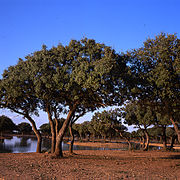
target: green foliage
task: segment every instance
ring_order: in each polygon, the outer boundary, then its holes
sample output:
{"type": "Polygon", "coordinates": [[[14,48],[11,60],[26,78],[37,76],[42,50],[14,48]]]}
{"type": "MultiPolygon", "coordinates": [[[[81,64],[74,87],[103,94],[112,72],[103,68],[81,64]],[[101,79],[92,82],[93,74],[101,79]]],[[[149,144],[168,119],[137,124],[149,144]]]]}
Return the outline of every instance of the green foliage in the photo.
{"type": "Polygon", "coordinates": [[[171,137],[175,135],[176,135],[175,130],[171,127],[167,127],[166,132],[167,137],[171,137]]]}
{"type": "MultiPolygon", "coordinates": [[[[180,121],[179,117],[180,97],[180,40],[174,35],[161,33],[153,39],[147,39],[144,43],[143,47],[131,51],[123,55],[118,54],[111,48],[92,39],[85,38],[79,41],[73,39],[66,47],[60,44],[56,47],[48,49],[44,44],[41,50],[26,56],[24,60],[20,59],[17,65],[11,67],[4,71],[2,79],[0,81],[0,108],[8,108],[26,117],[33,115],[38,115],[38,110],[40,109],[47,112],[51,119],[58,119],[61,113],[67,113],[73,111],[68,122],[74,122],[88,111],[93,111],[101,107],[112,105],[120,105],[126,100],[130,98],[136,101],[125,105],[123,117],[119,110],[98,112],[93,116],[92,121],[81,125],[74,125],[74,128],[83,136],[88,133],[93,134],[94,137],[100,134],[102,136],[111,135],[116,129],[120,132],[126,131],[126,127],[122,125],[121,118],[124,117],[127,124],[136,126],[140,128],[146,129],[151,125],[155,125],[161,127],[170,125],[169,117],[172,116],[175,120],[177,125],[180,121]]],[[[48,125],[40,127],[47,133],[48,125]]],[[[62,127],[63,123],[58,123],[60,124],[58,129],[62,127]]],[[[54,120],[51,124],[55,124],[54,120]]]]}
{"type": "Polygon", "coordinates": [[[79,131],[80,125],[81,124],[76,123],[78,124],[74,123],[72,126],[73,131],[74,135],[80,137],[79,131]]]}
{"type": "Polygon", "coordinates": [[[0,132],[12,132],[12,131],[17,129],[16,125],[15,125],[11,119],[6,116],[2,115],[1,117],[0,115],[0,132]]]}
{"type": "Polygon", "coordinates": [[[98,112],[94,114],[91,121],[91,125],[92,125],[94,130],[98,133],[101,134],[102,137],[110,136],[111,134],[115,134],[116,130],[122,132],[128,129],[124,126],[123,126],[120,117],[119,119],[120,115],[119,109],[117,109],[108,111],[105,110],[101,112],[98,112]]]}
{"type": "Polygon", "coordinates": [[[154,112],[153,112],[151,107],[140,104],[137,102],[129,102],[123,109],[123,116],[125,120],[125,124],[131,125],[135,125],[138,128],[142,128],[147,129],[149,126],[154,124],[155,122],[155,116],[154,112]]]}
{"type": "Polygon", "coordinates": [[[25,122],[23,122],[17,125],[17,129],[20,133],[27,134],[32,132],[32,128],[30,124],[25,122]]]}
{"type": "Polygon", "coordinates": [[[84,123],[78,124],[73,124],[73,127],[72,125],[74,132],[75,130],[75,134],[77,135],[81,138],[85,138],[86,137],[90,134],[89,129],[89,122],[87,121],[82,122],[84,123]]]}
{"type": "Polygon", "coordinates": [[[37,108],[39,100],[35,97],[32,81],[30,79],[27,69],[27,62],[25,62],[21,60],[19,60],[18,64],[14,66],[10,66],[7,70],[4,71],[2,80],[0,82],[0,97],[1,95],[0,103],[2,108],[7,108],[23,115],[32,114],[38,114],[37,108]]]}
{"type": "Polygon", "coordinates": [[[43,133],[41,134],[50,135],[51,131],[51,129],[49,123],[44,123],[46,124],[42,124],[39,129],[41,129],[39,130],[43,133]]]}
{"type": "MultiPolygon", "coordinates": [[[[98,108],[119,103],[122,103],[122,99],[124,92],[122,94],[119,90],[124,88],[124,84],[120,82],[126,70],[126,63],[123,58],[119,55],[111,48],[103,44],[97,43],[92,39],[85,38],[79,41],[73,40],[67,46],[59,45],[50,49],[43,45],[42,49],[26,56],[24,60],[20,59],[17,65],[9,67],[3,74],[3,77],[0,83],[0,100],[1,107],[10,109],[26,117],[33,125],[37,135],[38,135],[37,129],[34,122],[31,117],[31,115],[38,115],[38,110],[40,109],[47,112],[51,126],[51,130],[53,137],[53,142],[55,137],[53,132],[55,129],[52,121],[53,117],[57,119],[61,112],[65,113],[69,112],[61,132],[58,137],[58,144],[61,141],[70,121],[74,114],[78,112],[82,112],[78,110],[92,111],[98,108]]],[[[60,146],[56,144],[56,149],[60,146]]],[[[57,152],[61,152],[58,149],[57,152]]]]}
{"type": "MultiPolygon", "coordinates": [[[[159,127],[155,126],[153,127],[148,129],[148,131],[149,135],[153,138],[157,138],[156,139],[160,137],[161,136],[163,136],[162,127],[159,127]]],[[[175,135],[176,135],[175,130],[171,127],[167,127],[166,130],[166,135],[167,137],[171,137],[175,135]]]]}
{"type": "Polygon", "coordinates": [[[30,73],[31,80],[33,83],[35,94],[41,100],[42,108],[44,108],[48,105],[55,106],[59,103],[66,106],[70,107],[76,102],[86,107],[92,106],[93,107],[99,107],[103,104],[112,104],[113,99],[111,97],[114,89],[113,72],[117,66],[117,61],[125,66],[125,64],[121,58],[109,47],[108,47],[103,44],[96,43],[95,40],[87,39],[86,38],[79,41],[73,40],[66,46],[59,45],[48,50],[45,48],[39,51],[35,52],[31,55],[26,57],[27,67],[29,69],[25,70],[30,73]]]}
{"type": "Polygon", "coordinates": [[[88,121],[86,121],[80,124],[73,124],[73,128],[76,135],[77,135],[81,138],[90,137],[94,139],[100,136],[105,139],[108,137],[116,137],[121,135],[122,136],[130,137],[131,135],[132,134],[125,131],[127,131],[127,127],[125,127],[122,123],[120,116],[121,114],[120,109],[114,109],[116,110],[111,110],[107,111],[105,110],[101,112],[96,112],[93,116],[90,122],[88,121]]]}
{"type": "Polygon", "coordinates": [[[135,86],[131,94],[138,99],[138,100],[147,105],[153,107],[156,112],[162,112],[167,115],[172,114],[178,110],[180,105],[180,49],[180,41],[176,35],[162,33],[153,39],[148,38],[146,42],[144,42],[144,46],[138,49],[132,51],[128,54],[130,58],[131,69],[134,76],[134,80],[135,86]]]}

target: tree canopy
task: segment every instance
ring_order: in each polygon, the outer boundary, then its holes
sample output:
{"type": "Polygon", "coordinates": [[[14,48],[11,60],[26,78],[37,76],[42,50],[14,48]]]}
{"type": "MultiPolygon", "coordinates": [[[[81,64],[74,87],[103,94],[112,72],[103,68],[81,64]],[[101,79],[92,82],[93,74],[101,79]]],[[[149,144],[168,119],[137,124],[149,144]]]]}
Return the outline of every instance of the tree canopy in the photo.
{"type": "Polygon", "coordinates": [[[17,125],[17,129],[20,133],[25,134],[30,134],[32,132],[32,128],[30,124],[25,122],[23,122],[17,125]]]}
{"type": "Polygon", "coordinates": [[[61,151],[59,148],[68,125],[75,113],[81,113],[83,109],[92,111],[98,108],[116,104],[121,104],[125,95],[126,86],[125,85],[125,73],[127,73],[127,69],[125,59],[114,51],[112,48],[100,43],[96,43],[95,40],[85,38],[79,41],[73,40],[67,46],[59,45],[50,49],[43,45],[42,50],[33,53],[25,57],[25,60],[20,59],[17,65],[9,67],[4,73],[1,82],[1,87],[2,91],[1,96],[1,103],[3,107],[8,108],[16,112],[21,114],[27,118],[32,122],[31,114],[37,114],[39,108],[47,112],[51,127],[53,152],[58,155],[62,155],[61,151]],[[55,125],[52,120],[53,118],[57,119],[57,115],[62,112],[67,112],[67,117],[58,133],[55,133],[55,125]]]}
{"type": "Polygon", "coordinates": [[[132,97],[138,99],[143,104],[147,106],[151,106],[156,112],[162,112],[168,116],[170,121],[174,126],[177,134],[179,134],[179,141],[180,139],[180,133],[177,127],[177,125],[180,121],[177,117],[175,119],[175,113],[179,112],[180,106],[180,41],[176,35],[170,34],[161,33],[161,34],[157,36],[153,39],[148,39],[144,42],[144,46],[138,49],[136,49],[128,53],[129,58],[129,62],[134,79],[134,87],[132,91],[132,97]]]}
{"type": "MultiPolygon", "coordinates": [[[[39,109],[45,111],[48,117],[52,138],[52,145],[51,152],[58,156],[62,156],[62,151],[61,146],[63,138],[69,124],[72,125],[76,120],[87,112],[96,110],[100,108],[115,105],[121,106],[126,100],[130,100],[130,104],[125,104],[125,117],[127,124],[134,124],[146,130],[151,125],[155,125],[163,127],[173,124],[180,141],[180,131],[178,128],[179,120],[180,98],[180,41],[176,35],[162,33],[153,39],[150,38],[146,40],[141,48],[135,49],[124,54],[117,54],[114,49],[102,43],[97,43],[96,40],[84,38],[80,40],[71,40],[69,44],[64,46],[60,43],[57,47],[47,48],[44,44],[40,50],[28,55],[23,59],[19,59],[18,63],[4,71],[0,84],[0,107],[9,109],[20,114],[29,120],[38,139],[38,143],[37,152],[40,152],[41,135],[36,126],[36,122],[34,114],[38,116],[39,109]],[[62,126],[59,120],[62,113],[68,116],[63,120],[62,126]]],[[[99,131],[105,137],[108,132],[117,130],[122,131],[126,129],[119,118],[121,115],[118,109],[111,112],[104,111],[93,116],[94,120],[87,125],[87,132],[91,132],[95,135],[99,131]]]]}
{"type": "Polygon", "coordinates": [[[0,132],[12,132],[12,131],[17,129],[16,125],[15,125],[11,119],[8,117],[3,115],[1,116],[0,117],[0,132]]]}

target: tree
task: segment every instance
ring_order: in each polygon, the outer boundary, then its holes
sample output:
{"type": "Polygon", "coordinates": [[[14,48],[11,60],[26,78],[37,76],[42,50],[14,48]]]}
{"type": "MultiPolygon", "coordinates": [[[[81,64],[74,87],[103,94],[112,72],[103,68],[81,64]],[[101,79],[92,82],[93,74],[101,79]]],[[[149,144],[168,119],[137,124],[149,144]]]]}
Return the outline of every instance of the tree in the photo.
{"type": "Polygon", "coordinates": [[[109,112],[105,110],[101,112],[96,112],[93,116],[91,121],[92,123],[90,124],[93,124],[93,129],[94,127],[95,131],[99,133],[104,140],[105,141],[106,141],[107,135],[110,134],[111,131],[113,131],[112,124],[113,124],[113,120],[111,116],[110,112],[109,112]]]}
{"type": "Polygon", "coordinates": [[[179,116],[175,118],[177,112],[179,112],[180,102],[180,75],[179,77],[180,71],[180,41],[176,35],[162,33],[153,39],[148,39],[144,42],[144,46],[138,49],[136,49],[128,53],[129,58],[129,62],[131,69],[131,71],[134,77],[134,88],[132,92],[132,96],[137,99],[143,104],[154,108],[156,112],[164,112],[164,116],[166,114],[174,127],[178,137],[180,143],[180,130],[178,129],[178,125],[180,122],[179,116]]]}
{"type": "Polygon", "coordinates": [[[126,139],[129,145],[129,149],[131,149],[130,136],[128,132],[125,131],[127,131],[127,127],[125,127],[122,123],[122,121],[120,109],[117,108],[117,109],[106,111],[105,109],[104,111],[95,113],[93,117],[92,116],[91,125],[94,127],[90,129],[92,129],[96,131],[97,133],[101,134],[102,137],[104,137],[104,141],[105,141],[107,136],[112,136],[113,133],[114,135],[116,131],[122,138],[126,139]]]}
{"type": "Polygon", "coordinates": [[[124,126],[122,122],[123,122],[122,112],[120,108],[117,108],[113,110],[110,110],[111,120],[112,118],[112,123],[111,127],[119,134],[119,136],[127,141],[129,148],[127,149],[132,150],[131,141],[132,137],[133,137],[131,133],[126,131],[128,131],[128,129],[125,125],[124,126]]]}
{"type": "Polygon", "coordinates": [[[123,116],[125,120],[125,123],[129,125],[134,125],[135,127],[140,129],[146,137],[146,143],[144,149],[144,150],[148,150],[149,146],[149,140],[148,127],[149,127],[154,124],[155,117],[151,108],[147,106],[139,104],[136,100],[136,102],[131,102],[126,105],[123,109],[123,116]]]}
{"type": "Polygon", "coordinates": [[[51,131],[51,129],[49,123],[44,123],[46,124],[42,124],[39,128],[40,132],[45,135],[50,135],[51,131]]]}
{"type": "MultiPolygon", "coordinates": [[[[35,97],[40,100],[38,105],[40,109],[46,112],[49,120],[49,122],[51,129],[51,137],[52,135],[51,144],[51,153],[54,153],[56,144],[56,136],[58,124],[58,117],[57,117],[59,113],[62,109],[59,106],[59,100],[62,95],[63,94],[58,93],[58,91],[56,87],[56,83],[54,81],[53,76],[57,75],[56,68],[56,63],[58,63],[56,60],[56,54],[58,54],[53,51],[53,49],[47,50],[47,46],[43,45],[41,50],[37,51],[32,54],[25,57],[25,62],[27,63],[27,67],[26,71],[29,72],[29,76],[33,85],[34,89],[33,89],[35,97]],[[55,119],[55,121],[52,120],[55,119]]],[[[60,79],[62,74],[59,74],[60,79]]]]}
{"type": "Polygon", "coordinates": [[[171,139],[171,142],[170,149],[173,149],[174,144],[176,139],[177,139],[177,134],[175,132],[174,128],[170,127],[168,127],[166,131],[167,138],[168,137],[172,138],[171,139]]]}
{"type": "Polygon", "coordinates": [[[78,109],[93,110],[110,105],[118,104],[122,103],[126,89],[125,83],[127,71],[126,62],[123,56],[117,54],[112,48],[99,43],[96,43],[95,40],[85,38],[80,41],[72,40],[67,46],[59,45],[48,50],[44,44],[41,50],[26,56],[24,60],[20,59],[17,65],[9,67],[4,73],[0,84],[1,94],[0,92],[1,102],[1,107],[8,108],[13,111],[20,114],[29,120],[38,139],[38,146],[37,151],[40,152],[41,136],[36,127],[35,122],[32,118],[32,115],[37,115],[39,108],[47,113],[51,128],[52,140],[52,145],[51,152],[58,156],[62,156],[62,143],[63,137],[71,120],[75,114],[80,113],[78,109]],[[57,120],[62,112],[67,112],[67,117],[59,131],[57,133],[56,128],[59,122],[57,120]],[[55,124],[53,121],[55,118],[55,124]]]}
{"type": "Polygon", "coordinates": [[[167,150],[167,141],[166,130],[168,126],[169,125],[171,124],[167,115],[168,114],[163,115],[165,114],[161,112],[156,112],[156,116],[154,125],[155,125],[157,129],[158,126],[161,130],[161,135],[163,143],[163,149],[166,150],[167,150]]]}
{"type": "Polygon", "coordinates": [[[94,143],[96,137],[97,137],[99,133],[96,131],[96,127],[94,126],[94,122],[91,120],[88,126],[88,130],[90,133],[90,135],[93,140],[94,143]]]}
{"type": "MultiPolygon", "coordinates": [[[[85,112],[92,111],[93,111],[93,107],[90,106],[89,108],[87,107],[88,108],[80,107],[78,108],[72,117],[70,122],[69,125],[69,131],[71,138],[69,147],[69,151],[72,155],[73,151],[74,139],[74,133],[75,131],[78,132],[79,136],[80,135],[79,130],[79,126],[77,125],[73,126],[76,121],[85,114],[87,113],[85,112]],[[75,128],[75,129],[73,128],[74,126],[75,128]]],[[[86,126],[88,126],[89,122],[88,124],[88,121],[86,126]]]]}
{"type": "Polygon", "coordinates": [[[57,155],[61,155],[59,145],[61,143],[63,135],[72,117],[76,110],[80,106],[86,107],[92,106],[96,108],[112,104],[113,96],[112,96],[114,88],[113,73],[113,69],[115,68],[118,57],[115,53],[111,48],[105,46],[105,45],[97,43],[93,40],[85,39],[81,41],[71,41],[68,47],[66,47],[66,51],[68,51],[68,55],[66,59],[67,61],[70,57],[71,62],[68,68],[69,81],[66,85],[66,95],[68,95],[66,98],[66,102],[68,102],[69,112],[66,120],[61,129],[57,138],[57,143],[55,153],[57,155]]]}
{"type": "Polygon", "coordinates": [[[160,142],[158,141],[162,142],[162,128],[161,127],[153,126],[152,128],[148,128],[148,132],[150,137],[154,140],[160,142]]]}
{"type": "Polygon", "coordinates": [[[17,129],[16,126],[10,118],[6,116],[2,115],[1,117],[0,115],[0,131],[2,136],[2,132],[14,132],[12,131],[17,129]]]}
{"type": "Polygon", "coordinates": [[[21,115],[25,118],[29,120],[36,135],[38,141],[37,143],[37,147],[36,152],[40,153],[41,151],[41,144],[42,140],[41,135],[36,126],[35,122],[32,117],[32,115],[38,115],[38,109],[39,99],[35,96],[35,92],[33,86],[33,84],[28,73],[28,71],[29,71],[27,62],[20,59],[17,65],[13,66],[11,66],[6,70],[4,71],[3,76],[0,82],[0,107],[2,108],[6,108],[12,111],[21,115]]]}
{"type": "Polygon", "coordinates": [[[73,123],[75,124],[72,124],[73,135],[79,138],[80,138],[79,129],[81,127],[78,127],[82,124],[77,123],[73,123]]]}
{"type": "Polygon", "coordinates": [[[32,132],[32,128],[30,124],[25,122],[23,122],[17,125],[17,129],[20,133],[24,134],[25,132],[27,134],[32,132]]]}
{"type": "Polygon", "coordinates": [[[54,154],[58,156],[62,156],[62,150],[61,146],[64,134],[73,116],[78,110],[82,106],[85,110],[90,108],[94,109],[114,104],[117,100],[121,103],[120,98],[121,100],[122,95],[120,91],[121,86],[116,84],[122,79],[122,74],[124,75],[126,68],[126,64],[124,60],[120,55],[116,54],[114,50],[104,44],[96,43],[95,40],[85,38],[80,41],[73,40],[66,46],[59,45],[48,50],[44,45],[43,49],[32,54],[25,58],[29,69],[31,80],[33,84],[35,95],[40,101],[40,108],[47,112],[51,127],[51,132],[53,136],[55,149],[54,154]],[[67,117],[55,138],[54,124],[52,122],[52,117],[56,115],[56,112],[60,112],[59,105],[67,110],[67,117]]]}

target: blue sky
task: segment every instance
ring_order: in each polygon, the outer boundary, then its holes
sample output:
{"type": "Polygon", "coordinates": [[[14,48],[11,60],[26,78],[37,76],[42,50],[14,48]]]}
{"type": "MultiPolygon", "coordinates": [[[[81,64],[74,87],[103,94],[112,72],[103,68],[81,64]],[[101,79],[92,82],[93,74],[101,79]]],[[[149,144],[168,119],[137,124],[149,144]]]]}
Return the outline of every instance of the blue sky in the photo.
{"type": "MultiPolygon", "coordinates": [[[[72,39],[80,39],[84,37],[95,39],[97,41],[113,47],[118,52],[124,52],[131,49],[140,47],[148,37],[152,38],[161,32],[172,33],[177,33],[178,37],[180,32],[180,25],[179,21],[180,13],[179,9],[180,5],[180,0],[65,0],[0,0],[0,75],[9,65],[15,65],[19,58],[23,58],[27,55],[37,50],[41,49],[42,44],[46,44],[49,48],[58,44],[61,43],[65,45],[72,39]]],[[[46,116],[42,114],[38,121],[38,125],[47,120],[46,116]]],[[[83,119],[90,120],[90,114],[83,119]]],[[[19,117],[13,116],[18,123],[19,117]]],[[[8,113],[3,110],[0,114],[8,113]]]]}

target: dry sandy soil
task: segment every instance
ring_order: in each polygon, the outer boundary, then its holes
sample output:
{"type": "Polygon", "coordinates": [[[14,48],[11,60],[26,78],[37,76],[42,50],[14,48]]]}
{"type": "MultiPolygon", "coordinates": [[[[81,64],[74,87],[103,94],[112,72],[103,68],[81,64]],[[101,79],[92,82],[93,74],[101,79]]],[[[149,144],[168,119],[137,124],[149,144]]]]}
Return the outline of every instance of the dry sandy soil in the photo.
{"type": "Polygon", "coordinates": [[[156,180],[161,179],[169,179],[176,180],[180,179],[180,152],[171,152],[151,151],[147,152],[137,151],[132,152],[115,150],[102,150],[98,151],[93,150],[89,151],[85,150],[81,151],[75,151],[76,154],[72,155],[71,156],[68,152],[64,152],[64,158],[54,158],[51,154],[21,153],[16,154],[12,153],[0,153],[0,179],[10,180],[9,179],[15,180],[18,179],[26,180],[31,179],[40,179],[44,180],[55,179],[64,179],[68,180],[75,179],[112,179],[110,180],[119,179],[131,179],[135,180],[144,179],[152,179],[156,180]]]}
{"type": "MultiPolygon", "coordinates": [[[[97,142],[93,143],[95,142],[81,142],[77,141],[79,142],[74,142],[74,145],[85,146],[95,147],[110,148],[117,149],[121,148],[128,149],[127,143],[122,144],[124,143],[121,142],[125,142],[123,141],[120,142],[122,143],[109,143],[111,142],[105,143],[97,142]]],[[[149,143],[150,146],[154,146],[155,148],[155,146],[159,147],[163,147],[163,144],[157,143],[149,143]]],[[[177,150],[180,150],[180,145],[178,145],[176,144],[173,148],[177,150]]],[[[141,142],[136,142],[136,146],[139,143],[141,142]]],[[[167,146],[170,146],[170,144],[167,144],[167,146]]]]}

